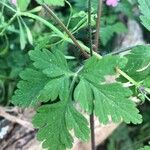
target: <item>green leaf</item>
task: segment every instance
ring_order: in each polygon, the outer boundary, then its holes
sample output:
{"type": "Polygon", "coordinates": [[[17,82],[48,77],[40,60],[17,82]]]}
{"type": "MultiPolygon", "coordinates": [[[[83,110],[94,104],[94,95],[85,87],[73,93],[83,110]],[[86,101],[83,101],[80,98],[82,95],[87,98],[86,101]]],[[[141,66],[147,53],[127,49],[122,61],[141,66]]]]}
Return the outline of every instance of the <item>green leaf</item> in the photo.
{"type": "Polygon", "coordinates": [[[86,141],[87,142],[89,138],[90,129],[88,128],[88,124],[87,120],[83,117],[83,115],[76,110],[73,106],[74,105],[70,105],[67,107],[66,118],[66,123],[69,130],[72,130],[73,128],[76,137],[83,141],[86,141]]]}
{"type": "Polygon", "coordinates": [[[95,114],[97,115],[101,123],[107,124],[109,121],[109,116],[111,116],[112,121],[115,122],[120,122],[123,118],[123,121],[127,123],[131,123],[131,122],[135,124],[143,122],[142,121],[142,117],[139,113],[138,109],[136,107],[135,103],[130,100],[129,98],[132,94],[130,90],[121,86],[120,84],[116,83],[112,84],[100,85],[92,85],[93,93],[94,93],[95,105],[95,114]]]}
{"type": "Polygon", "coordinates": [[[32,1],[30,0],[17,0],[17,4],[21,11],[25,11],[30,3],[32,1]]]}
{"type": "Polygon", "coordinates": [[[150,146],[144,146],[143,148],[137,149],[140,150],[150,150],[150,146]]]}
{"type": "Polygon", "coordinates": [[[140,81],[144,79],[148,76],[150,75],[150,46],[144,46],[140,45],[142,46],[138,46],[132,49],[131,49],[130,53],[125,57],[128,59],[128,62],[125,68],[124,69],[125,72],[131,77],[137,81],[140,81]]]}
{"type": "Polygon", "coordinates": [[[43,74],[44,73],[48,76],[52,78],[55,77],[63,75],[68,75],[72,72],[70,72],[68,67],[67,62],[63,54],[59,51],[50,52],[50,51],[45,49],[43,50],[33,50],[29,52],[29,55],[32,61],[33,59],[34,63],[33,63],[36,68],[43,70],[43,74]]]}
{"type": "Polygon", "coordinates": [[[25,27],[27,34],[28,40],[31,45],[33,45],[33,37],[31,31],[27,25],[25,23],[25,27]]]}
{"type": "Polygon", "coordinates": [[[149,87],[150,89],[150,76],[149,76],[143,81],[143,85],[146,87],[149,87]]]}
{"type": "Polygon", "coordinates": [[[15,91],[15,95],[12,98],[12,103],[19,106],[24,107],[34,106],[37,105],[38,101],[39,102],[41,101],[39,100],[38,99],[41,89],[42,91],[45,85],[48,81],[49,80],[48,77],[40,72],[32,69],[27,69],[21,73],[20,76],[22,79],[17,85],[18,89],[15,91]]]}
{"type": "Polygon", "coordinates": [[[103,27],[101,27],[100,35],[101,37],[102,44],[105,46],[108,42],[113,36],[116,32],[118,34],[121,33],[128,31],[127,30],[123,23],[119,22],[116,23],[112,25],[106,25],[103,27]]]}
{"type": "Polygon", "coordinates": [[[66,97],[67,92],[68,94],[70,82],[68,77],[60,77],[62,78],[57,78],[50,81],[45,85],[44,89],[40,92],[40,96],[37,98],[41,99],[46,102],[50,100],[50,98],[52,102],[53,101],[59,96],[60,99],[63,100],[64,100],[64,97],[66,97]]]}
{"type": "Polygon", "coordinates": [[[131,3],[134,3],[133,0],[129,1],[131,2],[127,1],[122,1],[120,4],[119,2],[116,8],[115,6],[115,10],[117,13],[121,13],[121,12],[125,15],[130,18],[133,17],[133,13],[134,15],[133,10],[133,4],[131,3]]]}
{"type": "Polygon", "coordinates": [[[120,65],[120,61],[123,60],[118,57],[114,56],[107,56],[100,60],[99,61],[96,57],[92,57],[88,60],[86,62],[83,69],[80,74],[80,81],[75,90],[74,95],[75,101],[76,99],[84,110],[89,112],[92,108],[91,102],[93,99],[94,106],[94,110],[97,117],[99,118],[100,122],[105,124],[109,122],[109,118],[111,117],[112,121],[115,122],[119,122],[122,120],[126,122],[126,123],[130,123],[131,122],[135,124],[137,123],[141,123],[141,115],[139,115],[139,112],[134,102],[132,102],[129,98],[132,94],[132,92],[128,89],[123,87],[118,83],[106,84],[105,81],[105,76],[110,75],[115,75],[115,68],[120,65]]]}
{"type": "Polygon", "coordinates": [[[72,103],[61,103],[63,102],[51,105],[45,105],[38,109],[38,112],[33,119],[33,123],[35,127],[39,128],[37,135],[38,140],[43,141],[43,148],[47,148],[50,150],[64,150],[67,148],[72,148],[72,146],[73,140],[71,135],[68,130],[68,129],[71,130],[73,129],[76,136],[81,139],[87,141],[89,138],[89,134],[90,132],[88,127],[88,123],[86,119],[70,104],[72,103]]]}
{"type": "Polygon", "coordinates": [[[43,148],[47,148],[50,150],[64,150],[67,148],[71,148],[72,146],[73,140],[67,128],[65,118],[65,113],[64,106],[62,105],[55,104],[51,105],[46,105],[42,106],[38,109],[38,113],[34,116],[33,121],[34,126],[37,128],[39,128],[39,130],[37,134],[37,139],[44,142],[42,143],[43,148]]]}
{"type": "Polygon", "coordinates": [[[65,2],[65,0],[36,0],[38,3],[43,4],[44,3],[49,5],[58,6],[64,6],[65,2]]]}
{"type": "Polygon", "coordinates": [[[20,43],[21,49],[24,49],[26,45],[26,43],[27,43],[24,29],[20,21],[20,19],[18,19],[19,26],[20,32],[20,43]]]}
{"type": "Polygon", "coordinates": [[[139,4],[139,7],[141,11],[142,15],[140,17],[141,20],[143,25],[150,31],[150,17],[149,19],[150,13],[150,5],[149,0],[138,0],[139,4]]]}
{"type": "Polygon", "coordinates": [[[52,101],[56,100],[59,96],[60,100],[62,100],[66,97],[69,90],[70,84],[70,72],[67,63],[63,54],[57,51],[58,52],[53,52],[53,53],[47,50],[39,51],[35,50],[37,51],[31,51],[30,53],[30,57],[35,61],[34,64],[36,68],[41,69],[37,71],[32,69],[26,69],[21,75],[22,81],[20,81],[18,85],[18,89],[13,97],[13,101],[12,102],[17,105],[24,107],[35,106],[39,102],[47,102],[51,100],[52,101]]]}
{"type": "Polygon", "coordinates": [[[122,61],[123,61],[125,60],[117,56],[107,56],[102,58],[101,60],[97,58],[94,56],[92,57],[86,61],[83,69],[81,72],[82,76],[84,76],[84,78],[85,78],[89,81],[96,83],[104,82],[105,80],[105,76],[110,75],[116,75],[116,69],[115,69],[118,65],[118,67],[122,67],[122,61]]]}
{"type": "Polygon", "coordinates": [[[86,111],[90,113],[91,113],[93,109],[92,105],[93,107],[93,95],[92,91],[90,87],[90,84],[82,79],[81,79],[74,92],[74,96],[75,100],[77,100],[80,104],[82,108],[86,111]]]}

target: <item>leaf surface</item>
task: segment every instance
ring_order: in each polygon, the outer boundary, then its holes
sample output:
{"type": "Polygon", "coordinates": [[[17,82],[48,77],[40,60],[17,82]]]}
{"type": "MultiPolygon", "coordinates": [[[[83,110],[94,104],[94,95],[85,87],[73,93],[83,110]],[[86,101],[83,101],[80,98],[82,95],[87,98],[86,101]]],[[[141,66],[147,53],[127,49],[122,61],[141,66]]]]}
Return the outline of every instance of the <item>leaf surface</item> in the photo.
{"type": "Polygon", "coordinates": [[[96,115],[99,119],[101,123],[107,124],[108,123],[110,119],[109,120],[110,116],[113,122],[119,122],[122,120],[129,124],[131,122],[135,124],[140,123],[141,123],[142,120],[138,110],[136,107],[135,103],[130,100],[130,96],[132,96],[132,92],[127,88],[124,88],[120,83],[116,83],[106,84],[105,81],[105,76],[110,75],[114,75],[116,74],[115,69],[116,67],[121,65],[121,67],[123,63],[119,57],[113,56],[107,56],[100,60],[96,59],[98,58],[93,57],[86,61],[85,66],[81,72],[80,77],[80,81],[75,90],[74,95],[75,100],[79,102],[80,106],[87,112],[91,112],[92,108],[92,102],[94,105],[94,110],[96,115]]]}
{"type": "Polygon", "coordinates": [[[51,52],[47,50],[37,50],[33,51],[30,51],[29,54],[31,59],[34,60],[34,65],[38,70],[31,69],[27,69],[21,73],[21,77],[22,79],[18,84],[18,90],[16,91],[12,101],[15,104],[24,107],[34,106],[38,104],[37,103],[42,102],[55,101],[59,96],[60,100],[63,100],[69,90],[70,82],[70,75],[71,71],[69,69],[66,61],[64,56],[61,52],[55,51],[57,52],[51,52]]]}
{"type": "Polygon", "coordinates": [[[71,130],[73,129],[76,136],[81,139],[85,141],[87,141],[88,140],[90,131],[89,132],[88,124],[87,120],[73,107],[71,103],[67,104],[63,103],[57,103],[57,104],[41,106],[41,108],[39,108],[38,112],[33,119],[33,123],[35,126],[35,127],[39,128],[37,135],[38,140],[43,141],[43,148],[48,148],[49,150],[53,149],[58,150],[62,150],[68,148],[72,148],[73,139],[68,129],[71,130]]]}
{"type": "Polygon", "coordinates": [[[130,53],[126,56],[128,60],[128,62],[125,68],[124,69],[125,72],[134,79],[138,81],[140,81],[144,79],[148,76],[150,75],[150,46],[144,46],[140,45],[142,46],[138,46],[132,49],[131,49],[130,53]]]}
{"type": "Polygon", "coordinates": [[[138,0],[139,4],[139,7],[141,11],[142,15],[140,17],[141,20],[143,25],[150,31],[150,16],[149,18],[150,14],[150,5],[149,0],[138,0]]]}
{"type": "Polygon", "coordinates": [[[38,98],[40,93],[40,91],[42,91],[45,85],[48,81],[48,77],[42,73],[38,71],[31,69],[27,69],[20,74],[20,75],[22,79],[18,84],[17,87],[18,88],[15,92],[15,94],[12,98],[12,102],[16,105],[23,107],[35,106],[39,102],[38,98]]]}

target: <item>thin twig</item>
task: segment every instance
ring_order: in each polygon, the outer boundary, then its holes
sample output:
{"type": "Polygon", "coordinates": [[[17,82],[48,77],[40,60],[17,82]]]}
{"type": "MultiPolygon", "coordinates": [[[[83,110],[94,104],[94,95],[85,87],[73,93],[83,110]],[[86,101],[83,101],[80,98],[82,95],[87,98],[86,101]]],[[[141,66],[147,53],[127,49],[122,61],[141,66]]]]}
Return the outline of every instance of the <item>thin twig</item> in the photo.
{"type": "Polygon", "coordinates": [[[54,19],[60,26],[67,34],[72,40],[79,49],[84,55],[86,58],[89,58],[89,56],[84,50],[83,48],[82,50],[82,48],[76,39],[73,35],[66,27],[63,23],[54,13],[46,4],[42,4],[43,8],[45,8],[47,11],[54,19]]]}
{"type": "Polygon", "coordinates": [[[18,124],[22,126],[31,130],[34,130],[32,123],[29,122],[21,119],[15,116],[13,116],[6,112],[8,111],[3,107],[0,106],[0,116],[10,121],[18,124]]]}
{"type": "Polygon", "coordinates": [[[94,51],[98,51],[99,44],[100,30],[100,21],[102,13],[102,8],[103,0],[97,0],[99,1],[98,4],[97,19],[96,22],[96,29],[95,38],[94,51]]]}
{"type": "MultiPolygon", "coordinates": [[[[93,51],[92,44],[93,46],[92,41],[92,34],[91,19],[91,0],[88,0],[88,22],[89,36],[90,51],[90,56],[93,56],[93,51]]],[[[96,148],[95,143],[95,134],[94,129],[95,125],[94,118],[94,113],[92,112],[90,116],[90,122],[91,136],[91,150],[95,150],[96,149],[95,146],[96,148]]]]}
{"type": "Polygon", "coordinates": [[[91,136],[91,150],[95,150],[96,149],[95,138],[95,125],[94,114],[92,111],[92,114],[90,116],[90,122],[91,136]]]}
{"type": "Polygon", "coordinates": [[[92,44],[93,46],[92,39],[92,33],[91,20],[91,0],[88,0],[88,25],[89,35],[89,39],[90,51],[90,55],[93,56],[93,49],[92,44]]]}
{"type": "MultiPolygon", "coordinates": [[[[113,50],[115,51],[109,54],[114,55],[115,55],[125,52],[129,51],[134,48],[138,46],[139,46],[141,45],[140,44],[136,45],[134,45],[129,47],[118,49],[120,50],[113,50]]],[[[145,45],[142,45],[140,46],[150,46],[150,44],[144,44],[145,45]]]]}

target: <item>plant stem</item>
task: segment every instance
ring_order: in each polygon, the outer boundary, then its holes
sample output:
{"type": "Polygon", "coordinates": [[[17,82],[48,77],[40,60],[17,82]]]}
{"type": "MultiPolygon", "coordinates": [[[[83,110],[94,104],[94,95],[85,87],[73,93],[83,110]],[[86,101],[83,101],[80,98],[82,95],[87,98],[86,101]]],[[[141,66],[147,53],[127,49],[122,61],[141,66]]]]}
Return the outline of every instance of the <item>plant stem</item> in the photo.
{"type": "Polygon", "coordinates": [[[134,79],[129,76],[124,72],[118,68],[116,68],[116,71],[125,78],[131,83],[137,87],[138,89],[140,86],[140,84],[134,80],[134,79]]]}
{"type": "Polygon", "coordinates": [[[8,8],[14,12],[17,12],[14,8],[8,5],[4,2],[0,1],[0,3],[8,8]]]}
{"type": "Polygon", "coordinates": [[[3,75],[0,75],[0,79],[5,80],[15,81],[14,80],[14,79],[7,77],[3,75]]]}
{"type": "MultiPolygon", "coordinates": [[[[117,50],[113,50],[115,51],[109,54],[114,55],[115,55],[125,52],[129,51],[134,48],[138,46],[141,46],[139,45],[134,45],[129,47],[118,49],[120,50],[115,49],[117,50]]],[[[150,44],[143,44],[145,45],[141,45],[144,46],[150,46],[150,44]]]]}
{"type": "Polygon", "coordinates": [[[17,13],[15,13],[12,17],[7,24],[0,33],[0,36],[3,35],[8,26],[16,19],[17,15],[17,13]]]}
{"type": "Polygon", "coordinates": [[[70,13],[69,18],[67,24],[66,28],[67,27],[68,28],[72,18],[73,13],[73,9],[71,5],[68,0],[65,0],[65,1],[68,5],[70,9],[70,13]]]}
{"type": "MultiPolygon", "coordinates": [[[[91,0],[88,0],[88,22],[89,36],[90,51],[90,56],[93,56],[93,51],[92,44],[93,46],[92,41],[92,34],[91,19],[91,0]]],[[[90,122],[91,136],[91,150],[95,150],[95,146],[96,148],[95,143],[95,136],[94,129],[95,125],[94,118],[94,111],[93,113],[94,108],[93,108],[92,113],[90,115],[90,122]]],[[[94,105],[92,106],[94,107],[94,105]]]]}
{"type": "Polygon", "coordinates": [[[64,39],[65,38],[63,33],[53,25],[44,19],[34,14],[27,12],[23,12],[19,14],[22,16],[25,16],[36,20],[41,22],[48,27],[53,31],[60,37],[64,39]]]}
{"type": "Polygon", "coordinates": [[[143,93],[143,91],[146,92],[145,96],[149,101],[149,99],[146,95],[146,94],[150,94],[150,88],[145,87],[141,85],[141,84],[137,82],[132,78],[129,76],[124,72],[118,68],[116,68],[116,71],[125,78],[131,83],[138,88],[141,93],[143,93]]]}
{"type": "MultiPolygon", "coordinates": [[[[34,14],[27,12],[21,12],[20,14],[21,16],[25,16],[36,20],[41,22],[49,28],[54,32],[58,35],[57,36],[61,38],[67,42],[72,43],[70,44],[75,44],[72,40],[71,38],[67,37],[57,28],[49,22],[46,20],[34,14]]],[[[77,41],[84,51],[88,52],[89,53],[90,53],[90,49],[80,41],[78,39],[77,41]]],[[[97,57],[99,59],[100,59],[103,57],[97,53],[93,51],[93,55],[97,57]]]]}
{"type": "Polygon", "coordinates": [[[70,87],[69,95],[67,96],[69,96],[68,99],[72,99],[73,92],[76,81],[78,77],[79,72],[83,69],[83,66],[81,66],[73,76],[73,77],[70,87]]]}
{"type": "Polygon", "coordinates": [[[90,50],[90,56],[93,56],[93,51],[92,44],[93,46],[92,39],[92,33],[91,20],[91,0],[88,0],[88,26],[89,32],[88,30],[89,34],[89,38],[90,50]]]}
{"type": "Polygon", "coordinates": [[[102,13],[102,8],[103,0],[97,0],[99,1],[98,6],[97,16],[96,27],[95,39],[94,50],[97,51],[98,51],[99,41],[100,34],[99,36],[100,32],[100,21],[102,13]]]}
{"type": "Polygon", "coordinates": [[[87,59],[89,56],[85,51],[85,50],[82,49],[82,48],[76,39],[72,34],[66,27],[63,23],[55,14],[46,4],[41,5],[43,6],[54,19],[61,27],[67,34],[72,40],[75,44],[80,50],[84,55],[87,59]]]}
{"type": "Polygon", "coordinates": [[[92,114],[90,116],[90,122],[91,136],[91,150],[95,150],[96,149],[95,140],[95,129],[94,131],[95,123],[94,118],[94,114],[92,111],[92,114]]]}

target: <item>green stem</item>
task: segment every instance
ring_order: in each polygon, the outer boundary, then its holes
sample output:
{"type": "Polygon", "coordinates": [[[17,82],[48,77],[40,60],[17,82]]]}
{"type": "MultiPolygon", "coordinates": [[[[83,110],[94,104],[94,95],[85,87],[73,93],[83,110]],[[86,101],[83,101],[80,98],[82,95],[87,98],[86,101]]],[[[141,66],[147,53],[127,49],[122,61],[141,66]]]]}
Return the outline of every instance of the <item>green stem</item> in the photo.
{"type": "MultiPolygon", "coordinates": [[[[91,0],[88,0],[88,22],[89,36],[90,51],[90,55],[92,58],[93,54],[93,47],[92,38],[92,34],[91,19],[91,0]]],[[[93,109],[91,114],[90,115],[90,123],[91,137],[91,150],[95,150],[96,149],[95,142],[95,133],[94,126],[95,128],[94,113],[94,102],[93,105],[93,109]]]]}
{"type": "MultiPolygon", "coordinates": [[[[118,68],[116,68],[117,72],[125,78],[131,83],[138,88],[141,93],[144,91],[145,92],[147,93],[145,94],[150,94],[150,88],[144,87],[139,83],[134,80],[134,79],[129,76],[124,72],[118,68]],[[142,87],[143,90],[141,90],[142,87]]],[[[148,99],[149,99],[146,95],[144,96],[148,99]]]]}
{"type": "Polygon", "coordinates": [[[15,20],[18,14],[16,12],[12,17],[7,24],[0,33],[0,36],[3,35],[8,26],[15,20]]]}
{"type": "Polygon", "coordinates": [[[70,3],[68,2],[70,1],[65,0],[65,1],[68,5],[70,9],[70,13],[69,18],[67,24],[67,28],[68,28],[71,21],[72,16],[73,12],[73,9],[70,3]]]}
{"type": "MultiPolygon", "coordinates": [[[[28,12],[24,12],[20,13],[21,16],[25,16],[36,20],[41,22],[48,27],[58,35],[58,37],[59,37],[68,42],[72,44],[76,44],[71,40],[73,39],[69,38],[65,35],[63,34],[65,33],[63,33],[53,25],[44,19],[36,15],[32,14],[28,12]]],[[[89,53],[90,53],[90,48],[89,48],[80,41],[77,40],[77,41],[82,48],[84,50],[89,53]]],[[[100,59],[103,57],[98,54],[99,53],[94,52],[93,51],[93,55],[100,59]]]]}
{"type": "Polygon", "coordinates": [[[81,66],[77,71],[77,72],[73,74],[73,78],[72,82],[70,86],[69,99],[72,98],[74,87],[77,79],[80,72],[83,68],[83,66],[81,66]]]}
{"type": "Polygon", "coordinates": [[[5,3],[1,1],[0,2],[1,4],[5,6],[11,10],[16,13],[17,11],[5,3]]]}
{"type": "Polygon", "coordinates": [[[98,51],[99,42],[100,32],[100,24],[102,12],[102,8],[103,0],[97,0],[99,1],[98,4],[97,19],[96,22],[96,29],[95,38],[95,42],[94,46],[95,46],[94,50],[97,51],[98,51]]]}
{"type": "Polygon", "coordinates": [[[27,12],[23,12],[19,15],[24,16],[25,16],[36,20],[41,22],[48,27],[53,31],[60,37],[64,39],[65,37],[63,33],[57,28],[53,25],[44,19],[34,14],[27,12]]]}
{"type": "Polygon", "coordinates": [[[46,4],[41,5],[44,7],[53,18],[59,25],[63,30],[64,31],[65,31],[70,38],[78,48],[84,55],[87,59],[89,57],[85,50],[83,49],[82,48],[76,39],[73,35],[67,28],[63,23],[55,14],[46,4]]]}
{"type": "Polygon", "coordinates": [[[76,33],[77,32],[83,27],[85,26],[83,25],[87,22],[87,18],[86,15],[83,19],[78,22],[78,24],[76,24],[76,26],[71,30],[72,34],[76,33]]]}
{"type": "MultiPolygon", "coordinates": [[[[80,41],[77,40],[80,45],[86,52],[90,53],[90,48],[85,45],[80,41]]],[[[93,51],[93,55],[95,56],[99,59],[101,59],[103,57],[97,53],[93,51]]],[[[69,38],[65,39],[67,42],[74,44],[72,40],[69,38]]]]}
{"type": "Polygon", "coordinates": [[[13,82],[14,79],[7,77],[3,75],[0,75],[0,79],[5,80],[12,80],[13,82]]]}
{"type": "Polygon", "coordinates": [[[124,72],[118,68],[116,68],[116,71],[125,78],[131,83],[137,87],[138,89],[140,86],[140,84],[134,80],[134,79],[129,76],[124,72]]]}
{"type": "MultiPolygon", "coordinates": [[[[5,5],[3,5],[1,9],[2,17],[4,15],[4,11],[5,5]]],[[[6,1],[7,0],[4,0],[4,4],[6,1]]]]}

